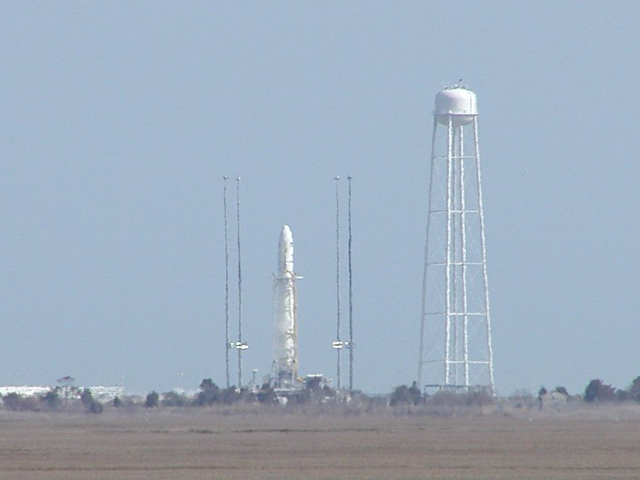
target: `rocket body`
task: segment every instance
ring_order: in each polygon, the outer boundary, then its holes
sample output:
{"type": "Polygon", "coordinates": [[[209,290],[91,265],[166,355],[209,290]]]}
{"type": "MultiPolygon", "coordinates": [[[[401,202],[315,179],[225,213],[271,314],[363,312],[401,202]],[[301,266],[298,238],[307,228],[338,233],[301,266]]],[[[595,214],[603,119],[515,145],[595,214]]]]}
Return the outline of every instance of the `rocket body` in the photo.
{"type": "Polygon", "coordinates": [[[278,266],[274,281],[275,342],[273,370],[273,382],[275,388],[295,388],[298,376],[298,348],[296,282],[297,277],[294,271],[294,252],[292,232],[288,225],[284,225],[280,235],[278,250],[278,266]]]}

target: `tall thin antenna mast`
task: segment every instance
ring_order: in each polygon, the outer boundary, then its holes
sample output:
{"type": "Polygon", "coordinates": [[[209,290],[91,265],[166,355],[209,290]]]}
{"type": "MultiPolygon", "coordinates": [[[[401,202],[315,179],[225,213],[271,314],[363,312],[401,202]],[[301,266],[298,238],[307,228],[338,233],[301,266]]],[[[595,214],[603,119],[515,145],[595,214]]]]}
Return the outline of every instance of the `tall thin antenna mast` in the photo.
{"type": "Polygon", "coordinates": [[[337,389],[341,389],[341,351],[345,344],[340,340],[341,322],[340,284],[340,239],[339,216],[340,209],[339,206],[339,184],[340,176],[334,177],[335,183],[336,215],[335,217],[336,221],[336,339],[331,346],[337,351],[337,389]]]}
{"type": "Polygon", "coordinates": [[[229,350],[230,346],[229,337],[229,252],[228,229],[227,206],[227,181],[228,177],[225,175],[223,176],[224,184],[223,194],[224,216],[225,263],[225,362],[226,384],[226,388],[229,388],[230,384],[230,365],[229,350]]]}
{"type": "Polygon", "coordinates": [[[238,341],[236,346],[238,354],[238,388],[241,388],[242,384],[242,352],[243,348],[242,327],[242,279],[241,256],[241,231],[240,208],[240,175],[236,179],[236,197],[237,229],[238,280],[238,341]]]}
{"type": "Polygon", "coordinates": [[[352,195],[351,182],[353,178],[350,174],[347,178],[348,182],[348,288],[349,310],[349,340],[348,344],[349,354],[349,388],[350,392],[353,392],[353,351],[354,347],[353,338],[353,302],[352,279],[352,227],[351,204],[352,195]]]}

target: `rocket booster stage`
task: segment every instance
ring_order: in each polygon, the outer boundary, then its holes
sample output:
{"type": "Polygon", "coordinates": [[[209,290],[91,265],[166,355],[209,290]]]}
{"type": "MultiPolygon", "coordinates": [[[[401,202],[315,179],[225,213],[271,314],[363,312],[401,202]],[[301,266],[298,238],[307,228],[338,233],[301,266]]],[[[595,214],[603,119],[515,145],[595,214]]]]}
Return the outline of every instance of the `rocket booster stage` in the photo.
{"type": "Polygon", "coordinates": [[[294,252],[292,232],[288,225],[284,225],[280,235],[278,251],[278,264],[277,273],[274,278],[275,341],[273,376],[274,388],[291,388],[295,387],[298,375],[297,301],[295,280],[298,278],[294,272],[294,252]]]}

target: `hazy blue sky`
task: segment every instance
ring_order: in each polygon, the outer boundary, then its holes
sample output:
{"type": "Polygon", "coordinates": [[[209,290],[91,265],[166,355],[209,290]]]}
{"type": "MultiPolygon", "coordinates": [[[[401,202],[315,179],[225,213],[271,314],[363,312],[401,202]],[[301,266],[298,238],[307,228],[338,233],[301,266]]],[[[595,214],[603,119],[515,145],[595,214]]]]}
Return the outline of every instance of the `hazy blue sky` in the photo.
{"type": "Polygon", "coordinates": [[[0,9],[0,384],[48,384],[69,373],[82,384],[123,384],[130,391],[196,388],[203,376],[224,382],[222,176],[242,174],[245,309],[246,369],[267,373],[271,363],[272,283],[280,227],[287,222],[294,232],[299,294],[301,372],[334,375],[334,358],[334,175],[354,175],[356,387],[379,393],[416,378],[420,296],[433,96],[445,84],[462,78],[478,93],[497,390],[501,393],[563,384],[574,393],[595,376],[622,388],[640,373],[639,196],[640,39],[638,2],[55,2],[1,2],[0,9]]]}

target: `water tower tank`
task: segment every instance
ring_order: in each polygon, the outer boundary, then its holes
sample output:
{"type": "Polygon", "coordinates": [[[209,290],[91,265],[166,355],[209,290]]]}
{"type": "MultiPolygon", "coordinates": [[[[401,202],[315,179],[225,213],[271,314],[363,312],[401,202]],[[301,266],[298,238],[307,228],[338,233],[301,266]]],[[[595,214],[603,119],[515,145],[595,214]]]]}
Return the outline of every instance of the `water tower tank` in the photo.
{"type": "Polygon", "coordinates": [[[451,116],[453,126],[469,125],[477,114],[477,98],[474,92],[464,87],[454,86],[442,90],[437,93],[435,97],[435,115],[437,120],[440,124],[447,125],[449,116],[451,116]]]}

